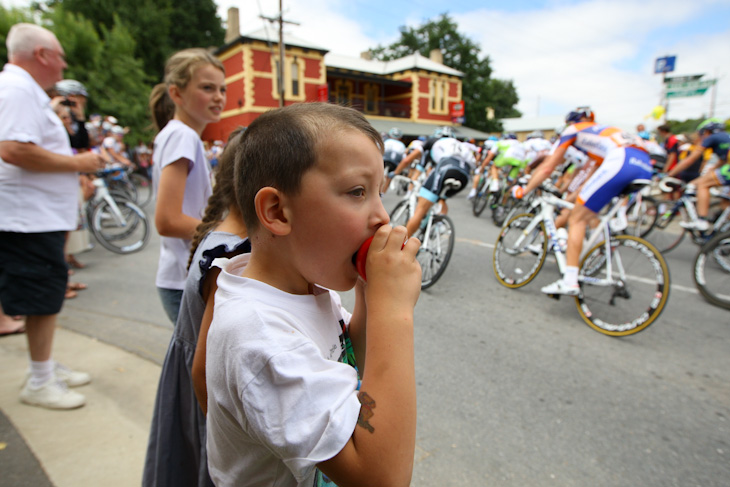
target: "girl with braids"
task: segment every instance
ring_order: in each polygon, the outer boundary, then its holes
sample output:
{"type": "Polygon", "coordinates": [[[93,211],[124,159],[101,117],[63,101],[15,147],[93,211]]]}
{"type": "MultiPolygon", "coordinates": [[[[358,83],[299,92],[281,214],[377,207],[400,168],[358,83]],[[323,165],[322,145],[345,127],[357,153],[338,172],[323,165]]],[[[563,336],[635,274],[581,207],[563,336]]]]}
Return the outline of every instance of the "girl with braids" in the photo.
{"type": "Polygon", "coordinates": [[[155,139],[153,154],[153,181],[156,198],[155,221],[157,230],[161,237],[161,248],[156,283],[165,311],[172,322],[176,322],[186,276],[186,264],[190,249],[190,241],[193,237],[211,192],[210,171],[200,137],[207,124],[218,121],[226,102],[225,73],[221,62],[205,49],[186,49],[173,55],[166,64],[164,82],[155,87],[150,96],[150,108],[155,126],[159,132],[155,139]]]}
{"type": "Polygon", "coordinates": [[[216,281],[220,268],[210,266],[217,257],[231,257],[250,251],[247,232],[235,200],[234,181],[234,154],[239,143],[241,130],[233,133],[221,158],[215,187],[202,220],[193,238],[189,269],[178,318],[162,369],[153,416],[143,476],[142,486],[196,487],[212,485],[207,468],[205,406],[205,345],[208,328],[212,319],[216,281]]]}

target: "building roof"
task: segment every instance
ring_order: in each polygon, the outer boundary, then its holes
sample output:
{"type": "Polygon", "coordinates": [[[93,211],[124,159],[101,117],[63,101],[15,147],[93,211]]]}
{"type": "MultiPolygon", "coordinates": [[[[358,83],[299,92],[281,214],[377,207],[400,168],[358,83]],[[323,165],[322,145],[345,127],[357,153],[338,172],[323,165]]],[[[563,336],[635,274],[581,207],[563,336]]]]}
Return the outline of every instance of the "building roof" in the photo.
{"type": "MultiPolygon", "coordinates": [[[[279,34],[276,28],[261,28],[261,29],[241,35],[241,36],[218,49],[218,52],[222,52],[229,47],[245,40],[256,40],[279,45],[279,34]]],[[[297,37],[285,32],[283,34],[284,45],[292,46],[319,51],[323,53],[327,53],[328,49],[297,37]]]]}
{"type": "MultiPolygon", "coordinates": [[[[431,136],[436,128],[444,124],[422,123],[405,120],[380,119],[366,116],[371,125],[379,132],[387,132],[392,128],[397,127],[402,131],[404,136],[410,137],[425,136],[431,136]]],[[[491,134],[486,133],[464,126],[451,126],[456,136],[460,138],[484,140],[491,134]]]]}
{"type": "Polygon", "coordinates": [[[551,130],[558,131],[565,125],[564,118],[561,116],[551,115],[553,116],[526,117],[518,118],[508,118],[500,120],[503,125],[503,130],[506,132],[527,132],[537,130],[551,130]]]}
{"type": "Polygon", "coordinates": [[[355,57],[332,53],[325,54],[325,66],[330,67],[350,70],[380,75],[389,75],[414,69],[420,69],[454,76],[463,77],[465,74],[457,70],[436,62],[417,53],[394,60],[388,61],[368,60],[361,57],[355,57]]]}

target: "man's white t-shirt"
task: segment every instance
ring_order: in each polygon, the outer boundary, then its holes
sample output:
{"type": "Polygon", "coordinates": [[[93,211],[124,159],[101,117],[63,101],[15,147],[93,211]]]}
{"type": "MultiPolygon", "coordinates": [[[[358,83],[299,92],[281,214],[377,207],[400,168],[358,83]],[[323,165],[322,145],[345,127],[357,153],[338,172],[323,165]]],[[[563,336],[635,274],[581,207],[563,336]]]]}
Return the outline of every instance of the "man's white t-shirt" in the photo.
{"type": "MultiPolygon", "coordinates": [[[[188,171],[182,209],[182,213],[197,219],[201,219],[212,191],[211,185],[209,164],[205,156],[203,144],[198,134],[189,126],[178,120],[171,120],[157,135],[154,142],[153,159],[153,180],[156,197],[162,169],[168,165],[181,159],[188,160],[188,171]]],[[[156,279],[156,286],[160,288],[182,290],[186,280],[191,240],[169,237],[160,237],[161,245],[160,257],[156,279]]]]}
{"type": "Polygon", "coordinates": [[[341,361],[346,353],[344,328],[352,316],[342,308],[338,294],[322,288],[315,288],[315,294],[293,295],[256,280],[240,277],[251,255],[245,253],[230,260],[218,259],[213,265],[223,264],[215,297],[214,318],[207,338],[206,377],[208,396],[207,431],[207,449],[210,476],[218,487],[267,485],[310,487],[314,485],[317,464],[332,458],[342,450],[352,436],[360,410],[360,403],[357,397],[358,379],[355,368],[341,361]]]}
{"type": "MultiPolygon", "coordinates": [[[[0,159],[0,231],[24,233],[35,233],[73,230],[77,228],[79,182],[77,172],[50,173],[29,171],[0,159]]],[[[32,144],[54,153],[71,156],[72,152],[68,134],[62,122],[50,106],[50,99],[27,71],[13,64],[6,64],[0,75],[0,141],[13,141],[32,144]]]]}

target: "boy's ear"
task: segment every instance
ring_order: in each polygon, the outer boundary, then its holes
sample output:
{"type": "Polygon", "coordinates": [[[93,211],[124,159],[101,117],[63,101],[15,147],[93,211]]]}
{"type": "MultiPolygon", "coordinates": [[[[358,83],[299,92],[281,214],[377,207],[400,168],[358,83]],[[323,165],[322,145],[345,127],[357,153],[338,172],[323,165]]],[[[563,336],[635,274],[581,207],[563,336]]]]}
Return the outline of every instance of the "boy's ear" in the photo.
{"type": "Polygon", "coordinates": [[[259,190],[256,195],[254,200],[257,216],[260,224],[274,235],[287,235],[290,230],[290,222],[285,209],[285,196],[278,190],[272,187],[264,187],[259,190]]]}

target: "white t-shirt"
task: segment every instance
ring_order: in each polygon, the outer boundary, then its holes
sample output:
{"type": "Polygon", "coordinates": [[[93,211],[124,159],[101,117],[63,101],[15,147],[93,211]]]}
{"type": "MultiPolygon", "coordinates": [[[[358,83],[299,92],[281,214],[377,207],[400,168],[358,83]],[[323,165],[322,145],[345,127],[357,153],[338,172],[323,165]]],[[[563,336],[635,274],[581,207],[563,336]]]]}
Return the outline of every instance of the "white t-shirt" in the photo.
{"type": "Polygon", "coordinates": [[[355,368],[341,361],[346,354],[344,328],[352,316],[341,307],[339,295],[318,287],[313,295],[292,295],[261,282],[240,276],[251,255],[244,254],[230,260],[217,259],[213,265],[223,265],[215,298],[214,316],[207,339],[206,376],[208,394],[207,443],[209,470],[212,479],[218,487],[271,485],[311,487],[315,485],[316,465],[337,455],[350,440],[361,408],[357,396],[358,379],[355,368]]]}
{"type": "MultiPolygon", "coordinates": [[[[32,233],[73,230],[77,229],[79,180],[77,172],[49,173],[29,171],[0,159],[0,231],[32,233]]],[[[64,155],[72,155],[69,137],[60,119],[50,106],[50,99],[25,69],[7,63],[0,75],[0,140],[32,143],[51,152],[64,155]]]]}
{"type": "MultiPolygon", "coordinates": [[[[155,195],[156,196],[162,169],[168,165],[182,158],[188,160],[188,171],[183,202],[182,213],[197,219],[201,219],[212,191],[211,185],[209,164],[205,156],[203,145],[196,131],[180,121],[171,119],[155,138],[153,154],[153,179],[155,195]]],[[[156,286],[161,288],[183,290],[186,279],[191,240],[169,237],[160,237],[161,245],[160,257],[156,279],[156,286]]]]}

